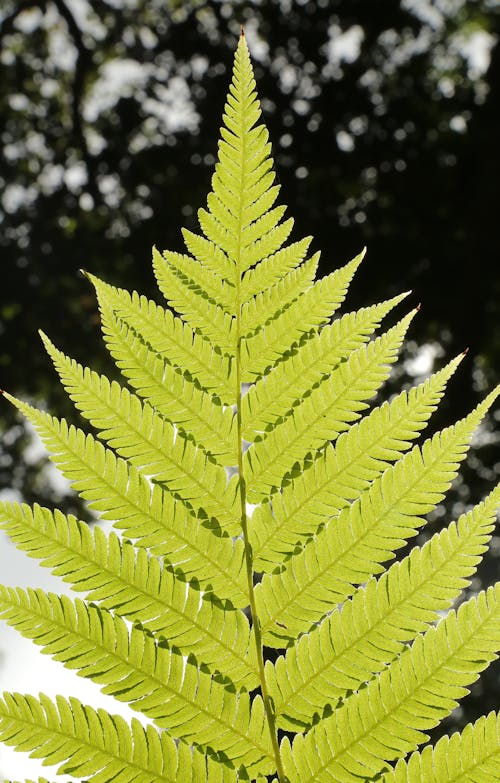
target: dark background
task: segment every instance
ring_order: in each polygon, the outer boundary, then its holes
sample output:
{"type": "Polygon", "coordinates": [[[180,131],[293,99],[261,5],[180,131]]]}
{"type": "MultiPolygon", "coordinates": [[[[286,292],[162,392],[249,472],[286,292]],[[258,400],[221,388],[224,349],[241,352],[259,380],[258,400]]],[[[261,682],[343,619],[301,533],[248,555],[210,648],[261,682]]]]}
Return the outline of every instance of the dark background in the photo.
{"type": "MultiPolygon", "coordinates": [[[[359,0],[255,3],[73,0],[31,3],[3,1],[0,13],[0,214],[1,218],[0,385],[68,417],[73,415],[36,334],[41,326],[60,348],[97,369],[109,368],[99,334],[96,305],[88,283],[77,271],[82,267],[112,282],[156,297],[150,261],[151,246],[181,250],[180,225],[196,229],[196,212],[208,193],[222,110],[240,23],[245,25],[285,203],[296,220],[295,239],[313,233],[315,250],[322,249],[322,274],[344,263],[367,244],[369,254],[352,287],[347,306],[350,310],[411,288],[410,306],[422,302],[405,354],[388,392],[419,377],[419,346],[425,345],[433,370],[468,346],[468,357],[449,386],[449,396],[434,424],[441,427],[464,415],[499,378],[500,358],[498,225],[500,166],[500,12],[496,1],[359,0]]],[[[0,407],[4,443],[0,456],[0,490],[20,490],[24,499],[85,513],[61,487],[52,485],[45,461],[26,448],[31,438],[5,402],[0,407]]],[[[430,519],[430,533],[491,489],[500,472],[498,443],[492,415],[445,506],[430,519]]],[[[499,705],[498,672],[493,668],[453,719],[461,723],[499,705]]],[[[498,576],[498,538],[479,578],[490,583],[498,576]]]]}

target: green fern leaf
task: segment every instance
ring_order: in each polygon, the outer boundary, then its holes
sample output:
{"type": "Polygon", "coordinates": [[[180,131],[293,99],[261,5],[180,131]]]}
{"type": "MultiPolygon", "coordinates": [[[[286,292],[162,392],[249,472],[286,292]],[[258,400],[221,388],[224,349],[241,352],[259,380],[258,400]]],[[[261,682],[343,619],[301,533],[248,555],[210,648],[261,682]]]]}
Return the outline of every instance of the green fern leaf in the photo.
{"type": "MultiPolygon", "coordinates": [[[[242,678],[251,674],[247,669],[254,664],[247,621],[242,612],[231,612],[232,604],[228,598],[223,602],[213,590],[225,590],[233,584],[235,604],[246,606],[248,598],[236,592],[243,558],[241,543],[219,538],[200,527],[197,532],[201,550],[193,552],[191,568],[205,577],[201,582],[195,578],[186,586],[186,581],[191,575],[185,547],[179,546],[178,562],[165,559],[162,564],[155,558],[148,558],[146,549],[137,549],[128,542],[123,542],[114,534],[107,536],[98,528],[92,528],[70,516],[35,505],[33,510],[27,506],[0,501],[0,527],[7,532],[14,543],[66,581],[78,592],[85,592],[87,600],[93,600],[123,616],[136,619],[156,631],[160,630],[180,647],[179,636],[183,646],[209,664],[215,664],[224,656],[226,671],[247,661],[242,678]],[[214,551],[225,550],[227,565],[225,572],[218,568],[214,551]],[[180,590],[183,598],[178,604],[174,601],[180,590]],[[205,591],[201,602],[196,586],[205,591]]],[[[157,544],[150,549],[161,555],[165,546],[157,544]]],[[[168,507],[162,510],[168,515],[168,507]]]]}
{"type": "MultiPolygon", "coordinates": [[[[260,260],[253,268],[248,270],[242,279],[241,288],[241,301],[244,305],[254,296],[265,291],[287,275],[291,271],[297,268],[304,260],[312,238],[308,237],[286,247],[265,259],[260,260]]],[[[271,187],[267,194],[276,195],[271,187]]]]}
{"type": "Polygon", "coordinates": [[[234,783],[237,779],[235,772],[183,744],[178,745],[164,732],[160,733],[150,726],[144,727],[135,719],[129,724],[118,715],[111,715],[102,709],[96,710],[81,704],[75,697],[68,700],[58,696],[55,704],[43,693],[38,700],[32,696],[5,693],[0,705],[0,741],[19,750],[32,751],[32,757],[45,759],[52,764],[59,764],[58,773],[87,778],[88,783],[104,783],[112,780],[116,783],[128,783],[132,779],[138,783],[178,783],[180,773],[184,781],[208,781],[215,783],[234,783]]]}
{"type": "MultiPolygon", "coordinates": [[[[141,468],[158,482],[168,486],[171,482],[172,466],[187,472],[188,485],[190,476],[198,484],[199,457],[203,457],[203,449],[197,451],[190,439],[180,433],[148,404],[142,404],[139,398],[115,382],[110,382],[108,378],[83,367],[60,352],[44,336],[44,342],[68,394],[84,417],[88,419],[100,433],[100,437],[111,445],[117,453],[124,457],[135,467],[141,468]],[[186,469],[186,460],[193,464],[186,469]]],[[[225,484],[226,474],[213,458],[212,482],[217,488],[225,484]]],[[[219,500],[216,504],[205,506],[208,512],[218,516],[219,500]]],[[[209,493],[204,489],[201,496],[206,499],[209,493]]],[[[181,494],[175,477],[176,489],[181,494]]]]}
{"type": "Polygon", "coordinates": [[[249,337],[259,329],[263,329],[270,322],[278,318],[281,312],[297,301],[300,296],[306,293],[311,287],[315,277],[319,258],[319,253],[298,268],[291,271],[273,286],[253,297],[251,301],[243,305],[241,315],[241,335],[245,338],[249,337]]]}
{"type": "Polygon", "coordinates": [[[109,310],[103,310],[106,314],[103,320],[107,346],[121,371],[130,384],[157,412],[184,432],[188,431],[195,441],[225,465],[234,465],[237,461],[236,428],[234,424],[234,417],[230,407],[223,407],[219,398],[201,389],[190,376],[169,363],[143,340],[122,320],[118,318],[109,310]]]}
{"type": "Polygon", "coordinates": [[[399,562],[386,567],[445,496],[477,428],[500,391],[496,388],[468,417],[416,445],[462,355],[416,387],[380,404],[373,403],[395,360],[415,310],[376,337],[381,322],[407,294],[336,318],[364,252],[322,280],[314,280],[319,254],[308,255],[312,238],[290,241],[293,222],[278,199],[268,134],[262,122],[248,50],[241,36],[224,113],[218,159],[206,207],[198,211],[200,234],[183,230],[187,254],[153,250],[153,267],[166,307],[88,275],[97,292],[105,344],[124,378],[123,385],[71,360],[41,335],[67,393],[98,437],[6,395],[33,424],[63,474],[97,514],[118,531],[107,534],[57,510],[0,501],[0,526],[18,547],[62,579],[84,599],[0,586],[0,617],[56,660],[99,684],[105,694],[137,711],[145,725],[65,699],[6,694],[0,704],[0,740],[74,777],[94,783],[327,783],[489,783],[500,774],[498,718],[493,714],[421,753],[414,752],[500,650],[500,583],[450,612],[486,552],[500,501],[500,488],[399,562]]]}
{"type": "Polygon", "coordinates": [[[198,666],[192,657],[186,664],[180,651],[174,650],[163,640],[156,641],[148,631],[136,626],[129,632],[124,621],[104,609],[38,590],[25,591],[2,588],[0,592],[0,616],[27,637],[43,647],[45,652],[68,667],[80,670],[79,674],[103,685],[102,692],[129,704],[175,736],[225,754],[237,763],[245,765],[249,771],[267,771],[272,768],[272,751],[269,738],[264,735],[268,728],[262,720],[262,703],[255,700],[251,706],[247,691],[237,693],[233,683],[222,681],[198,666]]]}
{"type": "Polygon", "coordinates": [[[497,509],[500,505],[500,484],[484,502],[460,517],[458,521],[434,536],[421,548],[415,548],[401,563],[396,563],[378,580],[373,578],[349,600],[306,635],[267,671],[270,691],[274,701],[279,726],[295,731],[302,725],[308,729],[315,713],[322,714],[325,707],[337,704],[351,691],[357,690],[404,650],[404,643],[413,638],[437,619],[438,612],[448,609],[451,603],[467,585],[488,546],[488,542],[495,525],[497,509]]]}
{"type": "Polygon", "coordinates": [[[246,440],[252,441],[256,434],[266,438],[267,432],[275,426],[305,394],[309,393],[311,388],[329,374],[357,348],[367,341],[387,313],[407,295],[403,294],[388,301],[344,316],[325,327],[311,339],[306,339],[267,375],[252,386],[242,400],[242,431],[246,440]]]}
{"type": "Polygon", "coordinates": [[[159,287],[166,297],[170,296],[169,282],[171,275],[175,275],[184,286],[188,286],[195,292],[224,311],[227,315],[232,316],[237,303],[235,286],[231,285],[228,281],[206,269],[204,265],[192,257],[170,251],[165,251],[160,255],[154,248],[153,253],[153,267],[159,287]]]}
{"type": "Polygon", "coordinates": [[[465,455],[473,433],[489,407],[500,393],[500,387],[491,393],[468,417],[426,441],[421,449],[417,446],[397,463],[386,470],[357,501],[343,510],[338,518],[328,524],[300,550],[284,563],[284,570],[276,574],[266,574],[256,589],[256,599],[263,637],[269,646],[277,647],[284,646],[324,616],[332,604],[341,602],[353,593],[353,586],[382,571],[381,563],[394,558],[394,552],[405,544],[423,522],[421,515],[431,512],[443,498],[456,474],[458,465],[465,455]]]}
{"type": "MultiPolygon", "coordinates": [[[[198,450],[187,440],[176,439],[174,430],[163,425],[161,421],[155,426],[153,409],[140,409],[138,399],[134,410],[127,390],[113,395],[120,387],[111,387],[102,378],[96,393],[102,396],[111,415],[115,404],[120,412],[115,422],[119,430],[110,429],[111,440],[124,437],[125,446],[119,445],[116,450],[126,454],[128,462],[118,462],[111,451],[102,451],[91,435],[68,425],[65,420],[58,420],[10,396],[6,395],[31,422],[52,454],[52,458],[65,476],[73,482],[74,487],[90,498],[95,494],[90,487],[93,483],[82,478],[82,461],[88,463],[80,457],[84,451],[102,455],[95,468],[97,473],[98,464],[115,462],[119,469],[122,464],[125,472],[127,464],[140,467],[171,493],[178,493],[182,499],[211,515],[215,514],[218,524],[233,534],[237,532],[236,490],[237,480],[235,475],[226,489],[226,476],[222,468],[218,468],[204,453],[198,450]],[[132,415],[139,429],[151,432],[151,445],[136,447],[124,434],[128,415],[132,415]],[[167,448],[171,454],[166,458],[167,448]],[[83,489],[87,483],[90,489],[83,489]]],[[[101,498],[98,493],[93,505],[98,509],[101,498]]]]}
{"type": "Polygon", "coordinates": [[[250,530],[256,570],[271,571],[281,563],[284,555],[293,551],[298,541],[311,535],[330,517],[335,515],[351,501],[355,500],[384,469],[404,453],[426,424],[442,396],[447,381],[461,360],[461,355],[425,382],[407,392],[403,392],[389,403],[385,402],[340,436],[334,447],[329,444],[313,458],[309,465],[277,494],[272,496],[272,511],[270,504],[264,504],[255,509],[250,530]]]}
{"type": "Polygon", "coordinates": [[[236,319],[219,305],[209,299],[206,293],[193,287],[191,280],[165,264],[165,259],[154,248],[153,255],[153,266],[158,283],[170,306],[180,314],[183,319],[224,353],[234,358],[236,350],[236,335],[235,331],[236,319]]]}
{"type": "Polygon", "coordinates": [[[234,380],[230,358],[213,349],[209,342],[196,333],[179,318],[174,317],[171,312],[160,307],[150,300],[135,294],[131,295],[126,291],[115,288],[90,275],[88,276],[96,288],[104,327],[111,312],[115,313],[146,343],[157,353],[165,356],[171,364],[188,372],[199,381],[201,387],[219,395],[224,402],[230,404],[234,403],[234,380]]]}
{"type": "Polygon", "coordinates": [[[188,250],[200,264],[215,275],[220,278],[230,286],[235,287],[236,277],[236,269],[234,265],[219,246],[211,242],[204,237],[195,234],[185,229],[182,231],[185,243],[188,250]]]}
{"type": "MultiPolygon", "coordinates": [[[[264,327],[251,336],[242,338],[241,343],[242,366],[246,369],[242,374],[242,382],[253,382],[271,367],[289,350],[291,345],[299,341],[303,335],[327,322],[345,298],[348,285],[361,261],[364,253],[362,253],[341,269],[316,283],[287,307],[277,310],[277,315],[269,320],[264,327]]],[[[273,298],[277,305],[281,302],[276,294],[273,298]]]]}
{"type": "Polygon", "coordinates": [[[334,440],[340,432],[346,430],[351,422],[359,417],[359,412],[367,407],[365,400],[369,399],[388,376],[390,364],[397,358],[397,353],[414,313],[410,313],[397,326],[381,337],[352,353],[348,360],[335,371],[330,378],[319,384],[303,402],[291,411],[291,415],[272,431],[265,440],[257,442],[245,453],[245,470],[247,477],[249,502],[259,502],[280,486],[296,462],[301,462],[309,451],[321,449],[328,440],[334,440]]]}
{"type": "Polygon", "coordinates": [[[408,760],[398,762],[394,771],[385,774],[381,779],[382,783],[489,783],[500,778],[500,715],[492,712],[487,717],[483,716],[473,724],[468,724],[462,733],[455,733],[450,737],[442,737],[434,747],[428,746],[420,753],[414,752],[408,760]]]}
{"type": "MultiPolygon", "coordinates": [[[[113,535],[108,538],[97,529],[92,537],[85,525],[73,519],[58,519],[58,528],[69,527],[74,535],[71,545],[53,547],[54,536],[29,535],[23,527],[20,536],[11,520],[18,515],[15,507],[9,515],[5,514],[11,524],[2,524],[16,543],[21,540],[23,549],[35,552],[38,557],[49,551],[51,556],[43,562],[57,575],[63,576],[75,590],[86,592],[88,598],[124,617],[140,622],[156,635],[164,637],[188,654],[193,654],[213,671],[218,670],[221,660],[225,661],[224,672],[249,689],[257,685],[258,677],[256,670],[255,649],[247,619],[243,612],[233,609],[228,602],[224,603],[215,595],[208,593],[201,597],[197,583],[188,583],[182,571],[171,572],[166,561],[162,568],[157,559],[148,557],[146,550],[135,551],[134,547],[113,535]],[[77,536],[83,538],[80,554],[75,553],[77,536]]],[[[37,510],[50,532],[50,511],[38,507],[37,510]]],[[[26,508],[25,519],[31,511],[26,508]]]]}
{"type": "Polygon", "coordinates": [[[387,762],[406,754],[428,739],[425,730],[432,728],[457,706],[457,700],[468,693],[467,687],[477,679],[479,673],[496,657],[500,647],[500,583],[460,606],[458,612],[452,611],[436,627],[432,627],[386,669],[330,716],[318,724],[304,738],[297,734],[292,747],[286,738],[282,744],[285,768],[291,783],[303,783],[353,779],[362,776],[369,779],[385,770],[387,762]]]}

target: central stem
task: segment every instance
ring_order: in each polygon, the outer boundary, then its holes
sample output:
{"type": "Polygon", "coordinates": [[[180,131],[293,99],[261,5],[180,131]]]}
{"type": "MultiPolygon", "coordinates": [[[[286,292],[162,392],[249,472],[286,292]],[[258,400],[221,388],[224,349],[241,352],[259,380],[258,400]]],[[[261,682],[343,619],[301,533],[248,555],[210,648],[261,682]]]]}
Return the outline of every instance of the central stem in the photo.
{"type": "Polygon", "coordinates": [[[274,752],[279,783],[286,783],[286,779],[280,753],[273,703],[268,691],[265,675],[262,635],[256,605],[253,578],[253,563],[252,550],[248,534],[248,522],[246,510],[246,489],[243,471],[243,456],[241,426],[241,384],[239,380],[240,373],[239,358],[239,339],[236,359],[237,361],[238,391],[237,404],[237,419],[239,448],[238,461],[239,483],[241,506],[241,524],[243,535],[250,610],[255,642],[261,690],[266,716],[268,723],[274,752]]]}
{"type": "Polygon", "coordinates": [[[242,389],[241,345],[242,336],[241,331],[242,306],[241,301],[241,287],[243,276],[241,266],[243,219],[243,203],[245,195],[245,168],[247,131],[243,117],[240,113],[240,134],[241,144],[239,202],[237,220],[237,244],[235,256],[236,270],[235,280],[236,286],[236,343],[235,347],[236,375],[236,404],[239,489],[241,508],[241,526],[244,545],[250,612],[255,642],[261,692],[272,744],[279,783],[287,783],[279,746],[273,702],[268,692],[265,671],[262,636],[255,598],[252,548],[249,540],[246,493],[246,485],[244,473],[242,421],[241,411],[242,389]]]}
{"type": "Polygon", "coordinates": [[[265,675],[265,671],[262,636],[255,598],[252,548],[249,540],[246,504],[246,487],[243,463],[243,443],[241,413],[242,386],[241,379],[241,348],[240,325],[241,312],[240,297],[241,274],[238,269],[237,291],[236,336],[236,382],[237,386],[236,403],[239,487],[241,507],[241,525],[243,536],[249,600],[251,619],[254,635],[260,682],[261,691],[273,747],[279,783],[287,783],[280,752],[273,703],[268,691],[265,675]]]}

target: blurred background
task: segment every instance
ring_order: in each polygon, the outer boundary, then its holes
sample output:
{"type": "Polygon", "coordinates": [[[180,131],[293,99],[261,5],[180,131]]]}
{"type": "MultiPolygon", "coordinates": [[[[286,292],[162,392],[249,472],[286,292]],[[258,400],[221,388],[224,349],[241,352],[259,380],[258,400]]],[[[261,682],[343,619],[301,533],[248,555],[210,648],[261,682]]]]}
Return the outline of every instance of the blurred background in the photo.
{"type": "MultiPolygon", "coordinates": [[[[433,426],[441,427],[464,415],[500,377],[500,264],[497,231],[500,196],[500,8],[497,0],[263,0],[259,2],[176,2],[172,0],[2,0],[0,7],[0,266],[0,387],[77,421],[36,335],[42,327],[59,348],[96,369],[110,371],[100,338],[96,302],[80,268],[157,299],[150,262],[152,245],[182,251],[180,225],[196,230],[196,209],[204,204],[215,160],[219,125],[240,25],[245,26],[284,200],[296,222],[294,236],[314,235],[313,250],[322,250],[321,273],[343,264],[367,244],[369,253],[352,287],[346,309],[354,309],[411,288],[410,306],[422,303],[405,352],[387,388],[387,394],[424,377],[467,346],[470,352],[449,387],[449,395],[433,426]]],[[[0,403],[0,497],[27,500],[90,517],[48,464],[41,446],[5,401],[0,403]]],[[[499,478],[498,413],[487,421],[448,500],[433,513],[425,537],[482,497],[499,478]]],[[[3,629],[0,636],[0,687],[29,691],[32,679],[49,691],[50,675],[3,629]]],[[[473,719],[500,704],[499,670],[493,667],[442,730],[473,719]]],[[[14,584],[42,584],[36,571],[28,572],[2,536],[0,565],[5,581],[14,584]]],[[[489,557],[471,589],[499,577],[500,538],[494,537],[489,557]]],[[[21,776],[21,763],[0,755],[1,773],[21,776]]]]}

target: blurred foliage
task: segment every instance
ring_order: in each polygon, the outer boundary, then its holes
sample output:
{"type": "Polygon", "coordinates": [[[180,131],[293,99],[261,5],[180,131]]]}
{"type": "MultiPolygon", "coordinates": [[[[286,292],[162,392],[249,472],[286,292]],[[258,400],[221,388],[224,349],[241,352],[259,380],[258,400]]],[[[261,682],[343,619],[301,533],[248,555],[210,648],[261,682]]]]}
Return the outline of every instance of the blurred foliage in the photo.
{"type": "MultiPolygon", "coordinates": [[[[464,414],[500,376],[500,276],[496,234],[500,175],[500,12],[497,0],[262,0],[258,2],[200,2],[156,0],[45,0],[33,2],[3,0],[0,12],[0,197],[2,272],[0,308],[0,384],[64,415],[73,417],[39,341],[36,329],[43,328],[61,349],[99,370],[106,366],[94,296],[78,270],[85,268],[113,282],[154,295],[149,261],[152,245],[181,250],[180,225],[196,228],[196,212],[208,192],[228,76],[240,24],[245,24],[281,184],[299,235],[314,234],[314,249],[322,249],[322,273],[343,263],[367,243],[370,252],[348,299],[352,309],[410,288],[423,307],[396,382],[413,380],[469,345],[469,356],[450,386],[448,402],[436,420],[436,428],[464,414]]],[[[14,487],[25,499],[84,513],[52,476],[23,426],[3,404],[0,419],[5,435],[0,461],[0,491],[14,487]]],[[[483,496],[500,472],[498,441],[486,429],[446,507],[454,513],[483,496]]],[[[491,669],[487,681],[467,704],[467,721],[498,704],[498,675],[491,669]]],[[[498,571],[497,538],[483,578],[492,581],[498,571]]],[[[431,522],[433,529],[440,524],[442,508],[431,522]]]]}

